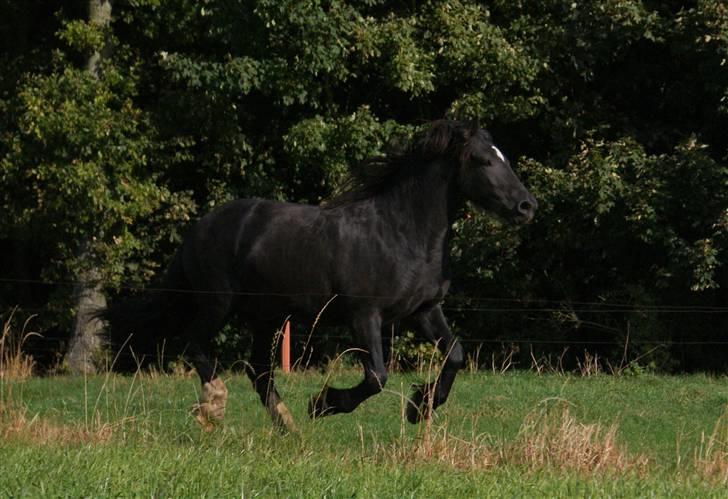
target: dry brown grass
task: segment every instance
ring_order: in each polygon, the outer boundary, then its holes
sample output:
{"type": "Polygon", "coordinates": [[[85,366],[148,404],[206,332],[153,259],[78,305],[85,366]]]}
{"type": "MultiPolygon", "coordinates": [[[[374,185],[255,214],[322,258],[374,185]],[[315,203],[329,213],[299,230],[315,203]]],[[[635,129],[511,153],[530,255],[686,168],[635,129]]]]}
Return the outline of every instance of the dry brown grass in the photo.
{"type": "Polygon", "coordinates": [[[726,412],[717,421],[712,432],[707,438],[704,432],[701,436],[700,444],[695,453],[694,464],[696,469],[699,474],[709,480],[718,482],[724,484],[728,484],[728,412],[726,412]]]}
{"type": "Polygon", "coordinates": [[[577,359],[578,369],[579,374],[583,377],[589,377],[599,375],[604,373],[600,360],[597,354],[592,354],[585,350],[583,360],[577,359]]]}
{"type": "Polygon", "coordinates": [[[496,445],[492,445],[484,435],[474,435],[469,438],[460,438],[450,434],[447,424],[432,427],[422,432],[412,441],[402,439],[398,442],[391,445],[375,446],[374,453],[378,458],[391,464],[416,466],[424,462],[436,463],[464,471],[482,469],[487,469],[500,464],[500,456],[496,445]]]}
{"type": "Polygon", "coordinates": [[[412,441],[402,437],[399,442],[388,446],[375,446],[375,454],[379,459],[392,464],[414,465],[426,461],[448,466],[458,470],[482,470],[506,466],[520,466],[531,472],[543,470],[574,472],[582,474],[612,474],[634,473],[641,475],[646,472],[649,462],[644,455],[630,455],[616,440],[618,429],[616,424],[605,427],[599,423],[580,423],[570,413],[567,407],[559,411],[542,411],[530,414],[525,420],[518,434],[513,441],[498,441],[487,435],[473,435],[463,438],[452,435],[449,431],[447,423],[440,425],[426,423],[418,436],[412,441]]]}
{"type": "Polygon", "coordinates": [[[624,448],[617,443],[616,437],[618,428],[615,422],[607,428],[599,423],[580,423],[571,414],[567,406],[555,414],[548,411],[533,413],[526,419],[515,442],[507,450],[511,460],[526,466],[529,470],[552,469],[559,469],[585,473],[600,472],[604,471],[621,473],[631,471],[641,474],[646,471],[648,460],[645,456],[628,454],[624,448]]]}
{"type": "Polygon", "coordinates": [[[115,424],[102,423],[98,416],[90,425],[72,425],[54,422],[36,415],[29,417],[26,410],[14,406],[10,403],[0,403],[0,441],[17,441],[28,444],[45,445],[50,443],[55,444],[103,443],[111,438],[115,424]]]}
{"type": "Polygon", "coordinates": [[[38,333],[27,331],[30,322],[34,316],[30,316],[24,323],[20,331],[16,332],[12,326],[16,310],[14,308],[10,313],[8,318],[3,322],[2,333],[0,337],[0,379],[28,379],[33,373],[34,361],[32,357],[24,354],[22,351],[22,344],[31,336],[38,335],[38,333]]]}
{"type": "Polygon", "coordinates": [[[104,442],[109,439],[116,424],[103,423],[98,413],[93,418],[88,418],[85,424],[77,425],[58,423],[42,417],[37,414],[31,417],[21,402],[17,400],[16,388],[33,375],[34,359],[22,351],[23,344],[30,337],[39,334],[29,331],[29,325],[34,316],[28,317],[19,330],[13,326],[17,309],[13,309],[3,323],[0,339],[0,441],[18,441],[29,444],[68,443],[93,443],[104,442]]]}

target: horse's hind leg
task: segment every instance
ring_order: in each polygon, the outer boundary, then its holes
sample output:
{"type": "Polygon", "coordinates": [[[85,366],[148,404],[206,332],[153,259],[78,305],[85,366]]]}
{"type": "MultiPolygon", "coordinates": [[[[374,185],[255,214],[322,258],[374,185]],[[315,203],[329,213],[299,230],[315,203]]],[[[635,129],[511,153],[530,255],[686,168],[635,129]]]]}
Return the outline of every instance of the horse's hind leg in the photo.
{"type": "Polygon", "coordinates": [[[453,337],[440,306],[438,306],[428,311],[420,314],[416,317],[419,331],[429,340],[437,346],[445,358],[444,363],[435,381],[418,386],[412,395],[407,407],[407,418],[411,424],[430,417],[431,411],[446,401],[458,371],[464,365],[464,352],[460,343],[453,337]]]}
{"type": "Polygon", "coordinates": [[[246,367],[246,372],[254,388],[276,427],[282,430],[287,430],[293,432],[297,431],[292,415],[282,400],[275,387],[273,361],[275,356],[277,343],[277,332],[273,324],[268,324],[264,326],[260,325],[255,327],[251,353],[250,362],[246,367]]]}

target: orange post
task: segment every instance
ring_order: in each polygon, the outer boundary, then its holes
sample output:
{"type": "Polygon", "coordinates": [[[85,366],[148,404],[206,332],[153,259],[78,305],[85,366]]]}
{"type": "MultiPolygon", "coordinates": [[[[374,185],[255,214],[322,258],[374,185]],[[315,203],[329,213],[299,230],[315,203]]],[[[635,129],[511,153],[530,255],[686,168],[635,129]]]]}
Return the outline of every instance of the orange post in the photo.
{"type": "Polygon", "coordinates": [[[281,361],[282,371],[285,373],[290,373],[290,321],[286,321],[283,328],[283,334],[281,348],[281,361]]]}

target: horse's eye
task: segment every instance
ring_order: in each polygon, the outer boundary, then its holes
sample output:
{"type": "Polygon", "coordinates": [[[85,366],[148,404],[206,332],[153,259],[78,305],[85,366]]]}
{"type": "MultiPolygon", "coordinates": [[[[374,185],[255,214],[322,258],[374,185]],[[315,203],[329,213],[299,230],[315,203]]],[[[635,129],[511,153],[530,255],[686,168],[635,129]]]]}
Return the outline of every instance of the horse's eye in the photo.
{"type": "Polygon", "coordinates": [[[472,160],[476,167],[477,166],[483,166],[488,167],[492,166],[492,162],[491,159],[483,155],[472,155],[472,160]]]}

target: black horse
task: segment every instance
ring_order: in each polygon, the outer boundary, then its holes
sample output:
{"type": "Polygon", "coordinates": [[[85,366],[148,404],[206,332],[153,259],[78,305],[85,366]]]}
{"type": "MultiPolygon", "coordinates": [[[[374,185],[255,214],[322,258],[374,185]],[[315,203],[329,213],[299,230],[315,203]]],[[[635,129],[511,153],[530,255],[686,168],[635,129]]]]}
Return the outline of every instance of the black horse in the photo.
{"type": "Polygon", "coordinates": [[[517,224],[532,221],[537,203],[515,174],[487,131],[463,122],[442,120],[433,122],[404,147],[354,173],[346,191],[321,206],[304,205],[253,199],[234,200],[207,214],[190,230],[168,269],[163,287],[170,291],[157,293],[143,302],[112,305],[103,314],[117,343],[148,346],[168,337],[187,345],[186,353],[201,378],[202,392],[196,415],[204,427],[223,418],[227,393],[210,356],[212,339],[225,324],[234,319],[252,333],[252,349],[247,374],[276,425],[293,427],[293,421],[274,386],[271,351],[280,325],[289,314],[297,324],[310,323],[321,313],[324,322],[351,326],[364,369],[364,380],[349,390],[326,387],[308,404],[311,418],[352,411],[367,398],[381,391],[387,380],[382,344],[382,326],[405,320],[439,348],[445,359],[436,381],[417,387],[407,406],[407,419],[414,423],[429,415],[430,410],[445,402],[457,372],[465,362],[463,348],[452,335],[440,305],[451,285],[449,248],[453,223],[466,200],[517,224]]]}

